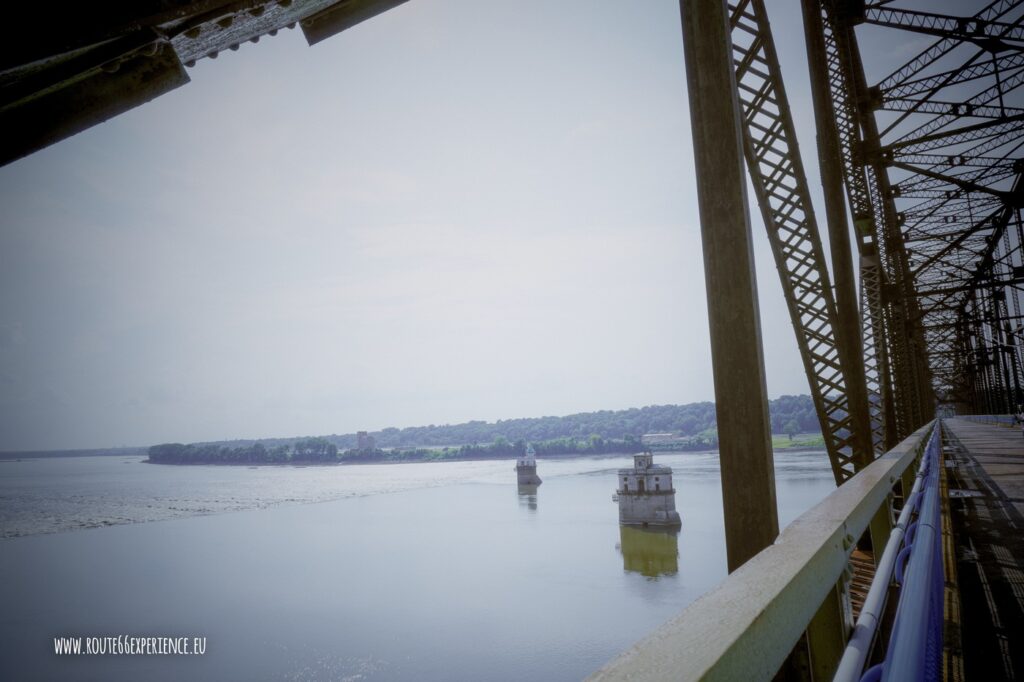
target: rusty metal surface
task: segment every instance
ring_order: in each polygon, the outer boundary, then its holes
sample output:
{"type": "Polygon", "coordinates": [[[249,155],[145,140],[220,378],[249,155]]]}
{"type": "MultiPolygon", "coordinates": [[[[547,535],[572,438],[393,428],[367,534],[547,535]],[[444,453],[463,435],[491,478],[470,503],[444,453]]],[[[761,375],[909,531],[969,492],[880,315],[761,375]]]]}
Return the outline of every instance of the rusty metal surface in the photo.
{"type": "Polygon", "coordinates": [[[405,2],[404,0],[254,0],[178,2],[157,0],[99,8],[91,3],[86,10],[77,6],[55,16],[47,16],[43,5],[22,7],[0,33],[0,125],[14,137],[0,148],[0,164],[7,163],[110,118],[189,81],[184,69],[205,58],[216,58],[218,54],[301,25],[310,45],[405,2]],[[18,28],[24,35],[12,34],[18,28]]]}
{"type": "Polygon", "coordinates": [[[123,67],[110,71],[100,69],[92,70],[88,76],[71,81],[22,101],[16,106],[0,111],[0,128],[17,133],[0,136],[0,158],[9,159],[17,158],[65,138],[161,95],[189,82],[188,76],[168,45],[153,55],[135,57],[124,63],[123,67]]]}
{"type": "Polygon", "coordinates": [[[893,388],[891,423],[902,433],[929,415],[934,394],[940,402],[962,405],[960,411],[1011,412],[1024,398],[1021,350],[1019,283],[1024,233],[1019,211],[1024,193],[1019,155],[1024,126],[1020,110],[1024,75],[1020,35],[1022,0],[966,1],[945,6],[937,13],[921,13],[909,2],[848,3],[822,0],[814,3],[823,14],[834,107],[840,130],[851,210],[864,247],[870,242],[880,268],[879,289],[861,273],[871,319],[877,320],[890,365],[881,375],[893,388]],[[884,34],[890,44],[922,45],[882,67],[876,53],[867,68],[859,53],[859,42],[879,41],[884,34]]]}
{"type": "Polygon", "coordinates": [[[840,322],[796,136],[796,127],[792,117],[766,9],[762,0],[740,0],[729,3],[733,58],[747,167],[766,230],[819,422],[837,485],[841,484],[873,459],[863,361],[855,336],[839,334],[841,328],[856,330],[860,320],[853,319],[845,328],[840,322]]]}

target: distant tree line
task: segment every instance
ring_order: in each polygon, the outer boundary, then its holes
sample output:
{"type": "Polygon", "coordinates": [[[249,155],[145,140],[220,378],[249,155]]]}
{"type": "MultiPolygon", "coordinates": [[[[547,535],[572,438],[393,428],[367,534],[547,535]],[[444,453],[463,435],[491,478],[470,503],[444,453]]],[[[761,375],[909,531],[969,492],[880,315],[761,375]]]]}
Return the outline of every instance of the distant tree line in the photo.
{"type": "MultiPolygon", "coordinates": [[[[529,442],[549,441],[561,438],[586,439],[593,433],[604,439],[624,439],[627,435],[638,439],[647,433],[673,433],[687,437],[699,437],[716,428],[716,418],[714,402],[702,402],[683,405],[664,405],[613,411],[608,410],[563,416],[502,420],[496,422],[472,421],[464,424],[386,429],[372,433],[379,447],[454,445],[469,443],[490,443],[500,436],[510,441],[523,440],[529,442]]],[[[781,397],[771,401],[769,406],[773,433],[785,433],[785,425],[792,420],[802,432],[816,432],[820,429],[812,401],[808,395],[781,397]]],[[[327,437],[341,448],[355,447],[355,434],[327,437]]]]}
{"type": "MultiPolygon", "coordinates": [[[[388,450],[377,448],[370,450],[349,450],[339,453],[340,462],[429,461],[468,459],[499,459],[516,457],[526,452],[526,442],[522,440],[511,442],[500,436],[491,444],[471,444],[433,448],[395,448],[388,450]]],[[[585,455],[640,452],[643,447],[637,439],[604,439],[594,434],[585,439],[562,438],[531,443],[537,455],[585,455]]]]}
{"type": "MultiPolygon", "coordinates": [[[[536,443],[566,438],[586,441],[593,433],[604,439],[624,440],[628,435],[636,439],[648,433],[674,433],[685,437],[706,438],[716,427],[715,405],[711,401],[681,405],[664,405],[613,411],[608,410],[563,416],[501,420],[494,422],[474,421],[453,425],[435,425],[399,429],[394,427],[371,433],[380,448],[440,446],[493,442],[501,436],[511,442],[519,440],[536,443]]],[[[769,407],[773,433],[786,433],[785,426],[792,420],[801,432],[816,432],[820,430],[813,404],[808,395],[783,396],[770,402],[769,407]]],[[[352,448],[356,446],[355,434],[327,437],[341,448],[352,448]]]]}
{"type": "MultiPolygon", "coordinates": [[[[174,443],[155,445],[149,448],[149,459],[152,463],[169,464],[239,464],[342,463],[432,461],[467,459],[496,459],[516,457],[526,452],[526,441],[519,440],[513,443],[500,437],[490,444],[469,444],[456,447],[428,448],[370,448],[339,451],[335,445],[322,438],[303,439],[289,445],[278,445],[268,449],[259,443],[249,446],[230,447],[205,444],[186,444],[174,443]]],[[[593,433],[589,438],[579,440],[567,438],[533,443],[537,455],[581,455],[640,452],[643,445],[636,439],[605,439],[593,433]]]]}
{"type": "Polygon", "coordinates": [[[201,464],[206,463],[239,464],[305,462],[312,463],[337,462],[339,448],[324,438],[305,438],[288,445],[281,444],[268,448],[259,442],[245,446],[231,447],[214,444],[189,444],[171,443],[155,445],[148,449],[149,460],[154,463],[173,464],[201,464]]]}
{"type": "Polygon", "coordinates": [[[820,432],[820,424],[811,398],[807,395],[791,396],[786,395],[770,401],[770,418],[773,433],[780,434],[820,432]]]}
{"type": "MultiPolygon", "coordinates": [[[[651,433],[670,433],[680,437],[674,449],[694,450],[715,448],[718,444],[714,403],[702,402],[683,405],[659,405],[613,411],[606,410],[565,416],[499,420],[495,422],[474,421],[453,425],[433,425],[400,429],[392,427],[371,433],[377,446],[371,450],[358,450],[356,433],[315,438],[243,440],[191,444],[164,444],[150,447],[150,461],[164,463],[245,463],[411,461],[458,458],[514,457],[527,442],[532,443],[538,454],[592,454],[639,451],[641,436],[651,433]]],[[[769,408],[773,434],[816,432],[820,430],[813,404],[808,395],[786,396],[770,401],[769,408]]]]}

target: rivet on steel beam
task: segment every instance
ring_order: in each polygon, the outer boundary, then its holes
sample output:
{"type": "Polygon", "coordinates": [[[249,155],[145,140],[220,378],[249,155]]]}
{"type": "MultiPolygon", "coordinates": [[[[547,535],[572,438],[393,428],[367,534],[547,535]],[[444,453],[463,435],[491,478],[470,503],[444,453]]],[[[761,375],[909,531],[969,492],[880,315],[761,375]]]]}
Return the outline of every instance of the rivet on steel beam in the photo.
{"type": "Polygon", "coordinates": [[[201,33],[201,26],[196,26],[185,31],[184,35],[190,39],[194,39],[198,38],[201,33]]]}
{"type": "Polygon", "coordinates": [[[237,43],[235,43],[229,46],[232,51],[237,51],[239,48],[239,44],[237,43]]]}
{"type": "Polygon", "coordinates": [[[249,39],[250,42],[256,44],[254,43],[258,43],[260,39],[260,36],[254,36],[249,39]]]}
{"type": "Polygon", "coordinates": [[[854,541],[853,536],[848,533],[843,537],[843,546],[844,550],[849,549],[853,545],[854,541]]]}
{"type": "Polygon", "coordinates": [[[272,29],[268,32],[271,37],[278,35],[277,34],[277,29],[272,29]]]}
{"type": "Polygon", "coordinates": [[[285,8],[289,7],[292,3],[292,0],[279,0],[278,3],[280,7],[284,7],[285,8]]]}
{"type": "Polygon", "coordinates": [[[218,51],[213,51],[209,53],[208,52],[207,56],[212,59],[216,59],[218,55],[218,51]]]}
{"type": "Polygon", "coordinates": [[[249,10],[249,12],[252,16],[257,17],[261,16],[265,10],[265,6],[261,6],[255,7],[249,10]]]}
{"type": "Polygon", "coordinates": [[[216,22],[221,28],[227,28],[231,26],[234,20],[234,16],[228,16],[221,19],[216,22]]]}
{"type": "Polygon", "coordinates": [[[190,68],[194,67],[196,62],[195,59],[191,59],[187,61],[186,60],[185,65],[186,67],[190,68]]]}
{"type": "Polygon", "coordinates": [[[287,25],[288,30],[289,29],[294,29],[296,26],[296,22],[292,22],[287,25]]]}

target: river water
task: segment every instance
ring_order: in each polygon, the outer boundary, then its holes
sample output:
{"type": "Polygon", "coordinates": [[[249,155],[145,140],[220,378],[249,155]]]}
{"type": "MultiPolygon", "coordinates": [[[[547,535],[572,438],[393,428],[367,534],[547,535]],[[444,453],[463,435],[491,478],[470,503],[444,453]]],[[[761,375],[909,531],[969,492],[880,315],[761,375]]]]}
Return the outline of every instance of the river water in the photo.
{"type": "MultiPolygon", "coordinates": [[[[632,465],[628,457],[543,459],[537,464],[544,483],[533,494],[517,489],[512,461],[309,467],[157,466],[133,457],[96,457],[0,462],[0,680],[576,680],[588,675],[720,581],[726,573],[719,473],[716,454],[659,453],[655,461],[672,467],[683,526],[677,535],[620,528],[613,499],[617,468],[632,465]],[[204,655],[56,655],[54,637],[118,637],[205,637],[204,655]]],[[[780,523],[784,525],[824,497],[834,486],[824,452],[778,453],[775,457],[780,523]]]]}

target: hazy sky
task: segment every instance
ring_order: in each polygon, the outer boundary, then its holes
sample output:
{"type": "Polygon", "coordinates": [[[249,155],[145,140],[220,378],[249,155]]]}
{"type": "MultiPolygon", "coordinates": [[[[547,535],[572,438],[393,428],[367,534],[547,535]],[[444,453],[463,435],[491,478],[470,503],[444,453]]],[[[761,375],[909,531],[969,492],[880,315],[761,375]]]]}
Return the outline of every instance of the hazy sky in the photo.
{"type": "MultiPolygon", "coordinates": [[[[677,0],[520,2],[469,0],[414,0],[310,49],[297,29],[196,64],[185,87],[0,170],[0,450],[148,445],[156,442],[339,433],[363,429],[533,416],[713,399],[703,276],[677,0]]],[[[769,396],[808,390],[757,209],[753,209],[769,396]]],[[[803,149],[813,151],[799,2],[770,2],[803,149]]],[[[818,184],[814,153],[804,153],[813,186],[818,184]]]]}

